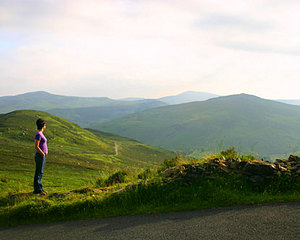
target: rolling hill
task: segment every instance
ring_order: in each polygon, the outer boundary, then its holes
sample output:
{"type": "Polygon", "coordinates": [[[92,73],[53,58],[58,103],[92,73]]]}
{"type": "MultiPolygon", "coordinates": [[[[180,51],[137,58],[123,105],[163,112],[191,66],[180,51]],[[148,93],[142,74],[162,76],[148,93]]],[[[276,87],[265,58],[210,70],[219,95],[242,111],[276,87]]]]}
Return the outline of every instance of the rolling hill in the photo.
{"type": "Polygon", "coordinates": [[[134,138],[145,143],[173,150],[180,150],[190,152],[203,152],[218,151],[228,147],[233,146],[238,150],[247,153],[260,154],[260,156],[266,156],[296,152],[300,150],[300,107],[263,99],[258,97],[244,94],[216,98],[201,102],[197,102],[168,106],[133,114],[126,117],[97,125],[97,129],[121,135],[134,138]]]}
{"type": "Polygon", "coordinates": [[[126,138],[98,131],[90,131],[59,117],[44,112],[28,110],[23,110],[0,115],[0,162],[1,166],[0,177],[4,182],[0,182],[0,187],[5,181],[5,186],[15,190],[21,185],[26,188],[30,189],[32,185],[32,177],[34,173],[34,136],[36,131],[35,120],[40,117],[46,120],[46,126],[45,135],[48,140],[49,154],[47,158],[48,186],[60,184],[58,179],[65,179],[60,182],[77,182],[80,187],[94,179],[102,173],[115,171],[117,169],[130,169],[133,171],[139,171],[143,168],[153,167],[158,165],[166,159],[174,157],[173,153],[159,148],[146,145],[131,139],[126,138]]]}

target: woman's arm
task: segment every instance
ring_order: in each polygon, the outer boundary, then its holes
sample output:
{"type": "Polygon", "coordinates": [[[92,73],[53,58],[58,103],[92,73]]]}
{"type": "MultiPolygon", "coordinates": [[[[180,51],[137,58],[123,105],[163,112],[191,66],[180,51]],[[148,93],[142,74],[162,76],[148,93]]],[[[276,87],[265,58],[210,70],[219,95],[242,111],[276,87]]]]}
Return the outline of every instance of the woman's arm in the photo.
{"type": "Polygon", "coordinates": [[[39,146],[40,140],[36,140],[35,138],[35,148],[39,154],[43,157],[45,157],[45,153],[41,150],[39,146]]]}

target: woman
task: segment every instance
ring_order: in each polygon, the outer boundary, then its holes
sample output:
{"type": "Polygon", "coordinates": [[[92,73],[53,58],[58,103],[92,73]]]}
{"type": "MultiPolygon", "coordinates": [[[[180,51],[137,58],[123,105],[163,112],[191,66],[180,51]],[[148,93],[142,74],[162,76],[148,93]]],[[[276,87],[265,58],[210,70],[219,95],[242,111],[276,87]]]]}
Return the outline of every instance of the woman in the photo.
{"type": "Polygon", "coordinates": [[[45,195],[48,193],[43,188],[41,181],[46,161],[46,155],[48,154],[47,141],[47,140],[44,135],[43,132],[46,128],[45,121],[39,118],[36,122],[37,128],[38,130],[35,136],[35,146],[36,152],[35,157],[36,167],[34,179],[34,193],[37,194],[45,195]]]}

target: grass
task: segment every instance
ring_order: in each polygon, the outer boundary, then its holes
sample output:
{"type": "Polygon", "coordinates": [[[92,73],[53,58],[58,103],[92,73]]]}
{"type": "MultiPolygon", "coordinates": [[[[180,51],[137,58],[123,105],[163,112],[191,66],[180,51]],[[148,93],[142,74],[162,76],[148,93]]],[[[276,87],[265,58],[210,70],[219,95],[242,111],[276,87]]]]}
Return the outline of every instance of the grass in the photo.
{"type": "MultiPolygon", "coordinates": [[[[81,219],[110,217],[115,216],[189,210],[230,206],[280,202],[300,200],[300,183],[299,179],[292,179],[286,176],[279,176],[264,184],[256,185],[251,184],[247,179],[237,174],[223,175],[213,178],[204,177],[196,179],[192,184],[187,184],[183,182],[169,184],[163,182],[161,173],[166,166],[162,166],[156,169],[147,169],[136,175],[132,172],[117,171],[113,173],[100,175],[98,181],[72,191],[59,193],[50,191],[48,195],[44,196],[34,195],[23,191],[17,194],[13,194],[9,193],[0,199],[0,226],[11,226],[21,224],[74,220],[81,219]]],[[[172,163],[179,164],[186,163],[186,159],[177,160],[175,158],[172,163]]],[[[173,161],[165,161],[169,164],[173,161]]]]}
{"type": "Polygon", "coordinates": [[[49,154],[46,161],[46,166],[43,181],[48,191],[54,192],[69,191],[87,185],[94,183],[99,176],[112,173],[118,169],[124,169],[128,171],[138,172],[143,168],[147,168],[157,166],[166,158],[172,157],[173,153],[162,149],[143,144],[134,140],[98,131],[89,131],[58,117],[43,112],[35,111],[18,111],[7,114],[0,115],[0,179],[5,179],[5,181],[0,181],[0,197],[8,193],[29,192],[33,190],[33,179],[35,167],[34,158],[34,135],[36,131],[35,122],[38,116],[46,120],[47,126],[45,134],[48,140],[49,154]],[[118,144],[118,154],[116,154],[115,147],[118,144]]]}
{"type": "MultiPolygon", "coordinates": [[[[134,140],[93,130],[87,130],[58,117],[46,113],[34,111],[18,111],[0,116],[0,227],[23,224],[70,220],[148,213],[188,210],[226,206],[300,200],[300,188],[299,179],[292,180],[281,177],[259,187],[253,186],[240,176],[236,175],[221,176],[215,179],[203,178],[198,179],[190,185],[183,182],[170,184],[162,183],[162,171],[168,167],[172,166],[200,161],[194,158],[185,158],[183,154],[177,154],[176,159],[171,152],[143,144],[134,140]],[[34,158],[33,139],[35,131],[34,122],[37,116],[46,119],[47,127],[45,134],[48,139],[50,153],[48,157],[42,183],[49,194],[45,196],[33,195],[34,158]],[[118,147],[118,155],[115,151],[116,143],[118,147]]],[[[212,156],[240,157],[242,159],[251,159],[251,155],[244,157],[233,149],[212,156]]]]}

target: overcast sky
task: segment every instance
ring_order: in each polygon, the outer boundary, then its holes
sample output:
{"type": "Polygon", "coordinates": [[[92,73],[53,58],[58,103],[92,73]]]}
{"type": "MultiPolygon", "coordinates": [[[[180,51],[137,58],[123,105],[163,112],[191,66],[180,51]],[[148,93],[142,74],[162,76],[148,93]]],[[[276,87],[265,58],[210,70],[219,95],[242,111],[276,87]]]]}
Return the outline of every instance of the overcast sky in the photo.
{"type": "Polygon", "coordinates": [[[27,0],[0,0],[0,95],[3,96],[41,90],[56,94],[80,96],[105,96],[113,98],[134,97],[142,97],[153,98],[177,94],[187,90],[208,92],[223,95],[246,93],[273,99],[283,98],[300,100],[300,0],[146,0],[27,0]]]}

